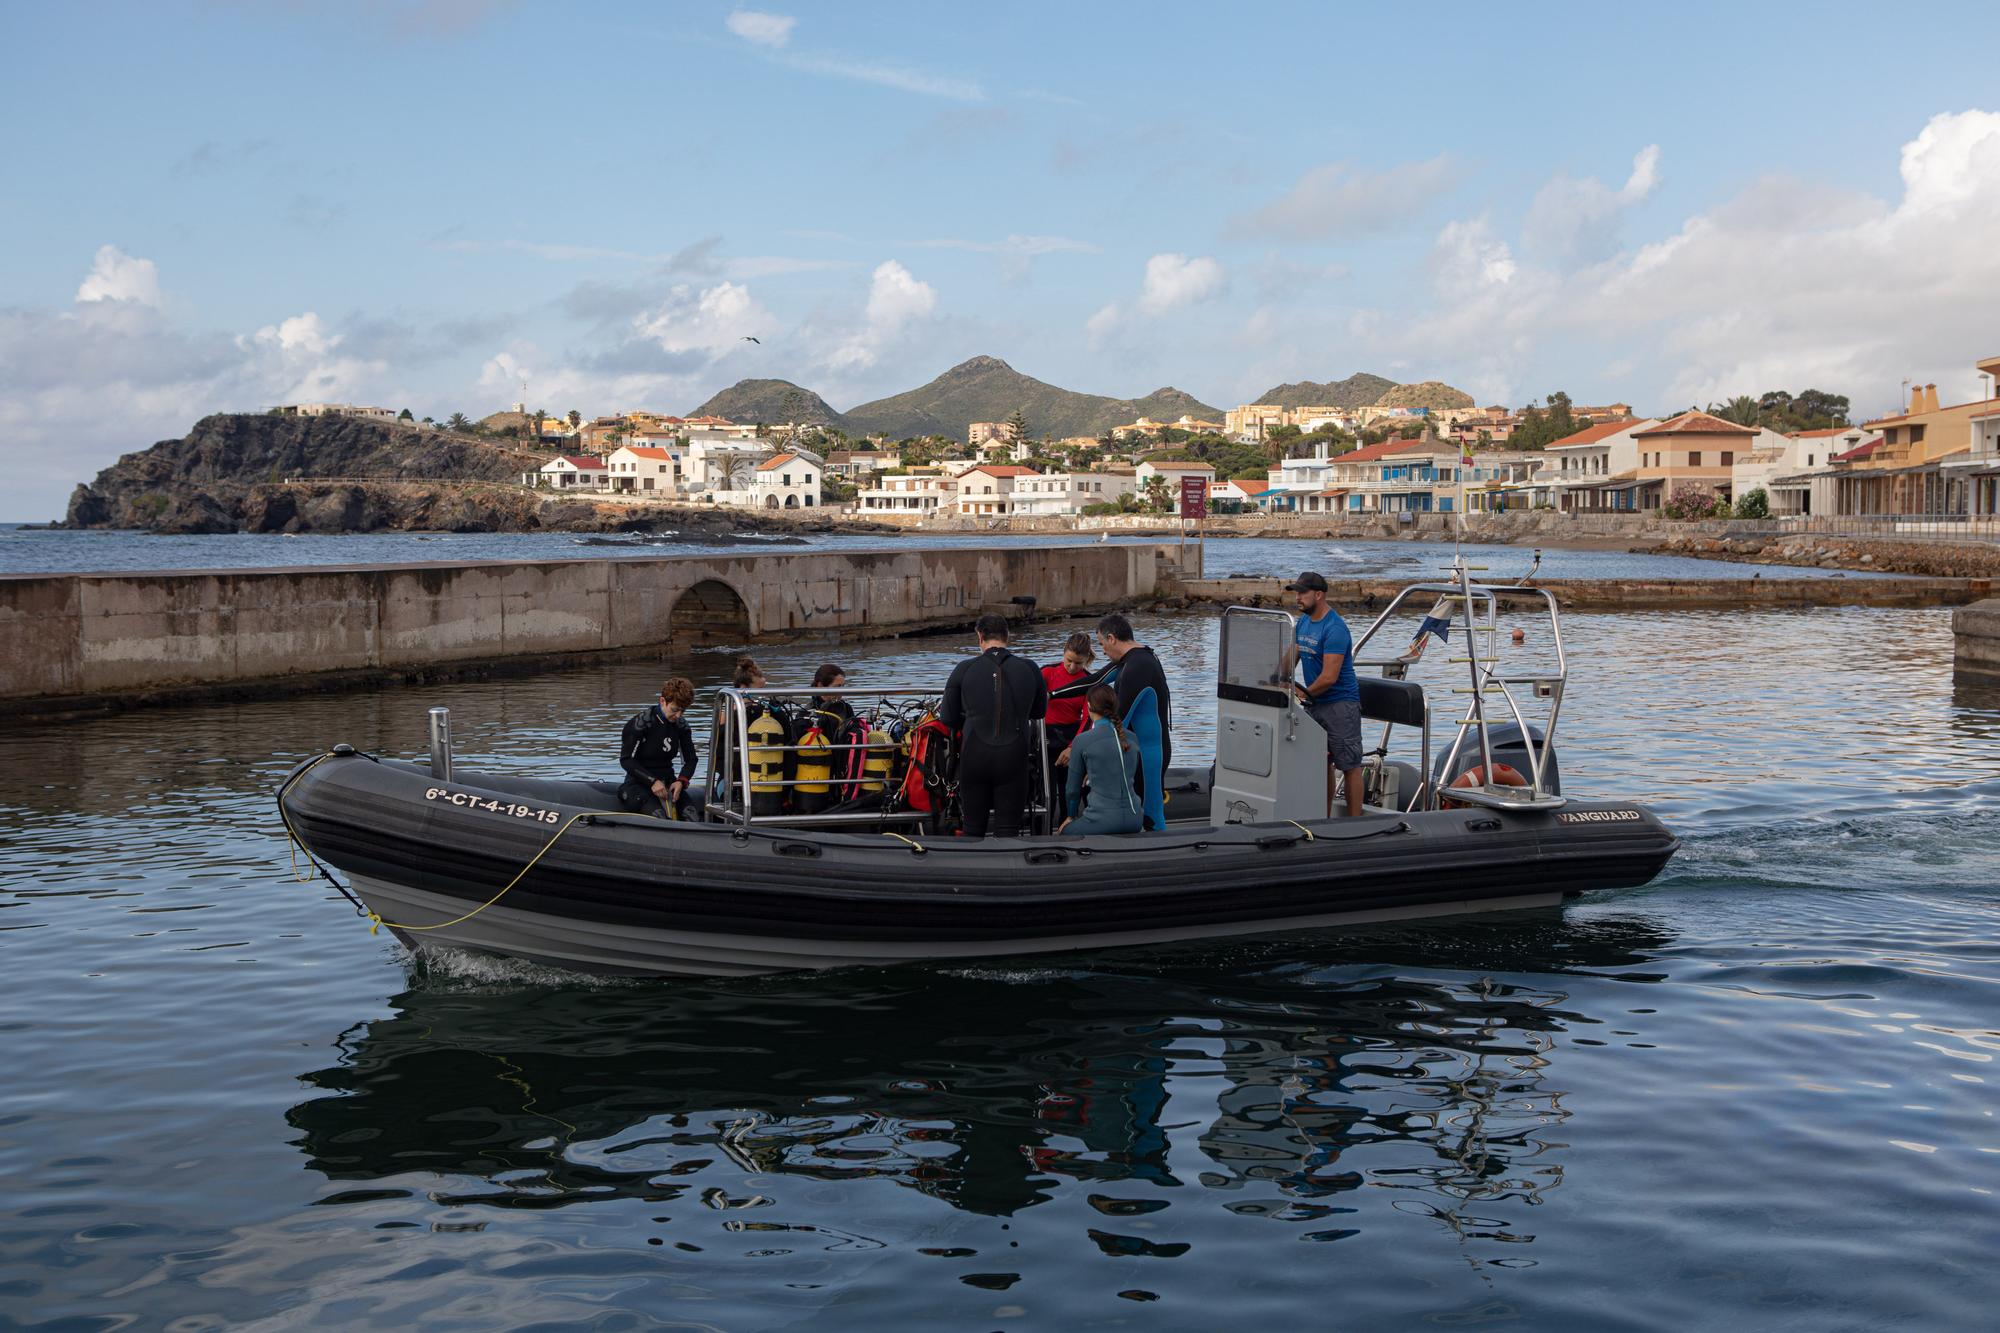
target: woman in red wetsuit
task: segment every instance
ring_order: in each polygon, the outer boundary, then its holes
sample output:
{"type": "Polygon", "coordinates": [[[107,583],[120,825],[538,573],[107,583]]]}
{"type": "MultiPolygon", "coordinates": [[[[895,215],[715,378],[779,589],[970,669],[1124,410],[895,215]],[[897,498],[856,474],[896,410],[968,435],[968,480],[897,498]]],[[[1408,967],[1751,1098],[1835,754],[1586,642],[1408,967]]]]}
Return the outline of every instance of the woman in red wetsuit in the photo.
{"type": "Polygon", "coordinates": [[[1067,639],[1061,661],[1041,668],[1050,696],[1045,720],[1049,750],[1059,764],[1065,761],[1067,751],[1083,722],[1088,689],[1100,679],[1103,673],[1089,670],[1095,654],[1090,635],[1076,632],[1067,639]]]}

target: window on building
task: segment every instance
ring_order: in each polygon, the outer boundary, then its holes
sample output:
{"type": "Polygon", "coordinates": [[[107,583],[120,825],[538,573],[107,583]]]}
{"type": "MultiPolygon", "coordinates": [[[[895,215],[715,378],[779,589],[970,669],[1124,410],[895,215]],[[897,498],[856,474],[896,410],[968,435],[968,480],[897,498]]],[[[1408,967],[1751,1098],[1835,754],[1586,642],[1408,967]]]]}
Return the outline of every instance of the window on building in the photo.
{"type": "Polygon", "coordinates": [[[1926,428],[1924,425],[1914,425],[1909,428],[1910,433],[1909,442],[1912,444],[1919,443],[1924,439],[1926,428]]]}
{"type": "Polygon", "coordinates": [[[1720,457],[1720,465],[1724,467],[1729,467],[1733,465],[1734,459],[1734,455],[1733,451],[1722,451],[1720,457]]]}
{"type": "Polygon", "coordinates": [[[1702,466],[1703,455],[1701,451],[1690,451],[1688,457],[1688,466],[1692,468],[1702,466]]]}

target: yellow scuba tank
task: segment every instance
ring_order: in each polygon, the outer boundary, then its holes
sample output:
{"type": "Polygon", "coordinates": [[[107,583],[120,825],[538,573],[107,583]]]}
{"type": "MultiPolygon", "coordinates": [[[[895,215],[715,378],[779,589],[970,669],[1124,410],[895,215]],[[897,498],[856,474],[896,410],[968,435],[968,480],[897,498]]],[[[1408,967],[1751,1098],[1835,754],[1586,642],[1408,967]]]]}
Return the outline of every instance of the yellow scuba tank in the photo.
{"type": "Polygon", "coordinates": [[[783,767],[786,730],[781,720],[768,710],[748,723],[748,781],[752,815],[774,815],[784,813],[783,767]]]}
{"type": "Polygon", "coordinates": [[[859,787],[863,794],[881,793],[888,789],[892,775],[896,753],[896,744],[887,731],[872,729],[867,732],[867,748],[863,779],[859,787]]]}
{"type": "Polygon", "coordinates": [[[814,722],[798,740],[795,751],[797,785],[793,788],[795,809],[802,814],[819,813],[829,802],[832,771],[832,746],[827,734],[814,722]]]}

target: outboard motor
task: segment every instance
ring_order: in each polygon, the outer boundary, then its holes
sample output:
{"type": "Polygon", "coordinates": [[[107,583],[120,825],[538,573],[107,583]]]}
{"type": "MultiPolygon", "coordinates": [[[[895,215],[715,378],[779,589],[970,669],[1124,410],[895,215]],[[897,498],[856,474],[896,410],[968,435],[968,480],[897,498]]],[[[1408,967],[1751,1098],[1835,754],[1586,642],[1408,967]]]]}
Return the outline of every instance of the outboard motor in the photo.
{"type": "MultiPolygon", "coordinates": [[[[1492,758],[1496,766],[1504,764],[1518,771],[1525,783],[1531,777],[1532,768],[1519,725],[1510,721],[1505,723],[1489,722],[1487,729],[1492,758]]],[[[1443,792],[1459,777],[1481,766],[1482,760],[1476,732],[1468,727],[1465,741],[1454,763],[1455,772],[1445,773],[1446,752],[1439,755],[1433,777],[1439,791],[1443,792]]],[[[1531,726],[1528,733],[1543,759],[1545,792],[1550,795],[1561,795],[1559,758],[1553,747],[1543,750],[1543,732],[1531,726]]]]}

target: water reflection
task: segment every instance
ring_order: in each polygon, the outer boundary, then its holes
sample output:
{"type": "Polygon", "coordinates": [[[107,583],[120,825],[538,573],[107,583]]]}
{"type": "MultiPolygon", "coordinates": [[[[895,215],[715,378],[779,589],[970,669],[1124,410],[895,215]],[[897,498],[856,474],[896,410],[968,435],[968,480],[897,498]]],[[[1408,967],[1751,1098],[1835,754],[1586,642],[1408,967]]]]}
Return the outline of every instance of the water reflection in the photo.
{"type": "Polygon", "coordinates": [[[1181,1185],[1237,1214],[1308,1224],[1308,1239],[1337,1240],[1362,1224],[1352,1192],[1373,1183],[1465,1239],[1519,1240],[1520,1209],[1562,1182],[1563,1161],[1548,1132],[1568,1116],[1555,1057],[1562,1034],[1596,1020],[1571,1010],[1548,974],[1552,950],[1572,970],[1633,969],[1668,942],[1645,917],[1600,920],[1572,931],[1550,912],[1456,929],[1447,948],[1478,970],[1455,968],[1434,932],[1392,931],[1237,947],[1151,955],[1111,972],[1090,965],[1025,973],[901,971],[700,987],[529,988],[432,976],[392,1000],[393,1013],[346,1034],[341,1059],[304,1079],[317,1093],[288,1112],[311,1170],[348,1187],[321,1202],[342,1204],[421,1194],[444,1206],[550,1209],[614,1197],[745,1210],[787,1201],[814,1182],[882,1178],[973,1214],[1008,1217],[1078,1186],[1090,1199],[1099,1247],[1150,1247],[1159,1238],[1124,1234],[1117,1219],[1165,1209],[1181,1185]],[[1540,971],[1535,985],[1496,979],[1516,969],[1540,971]]]}

